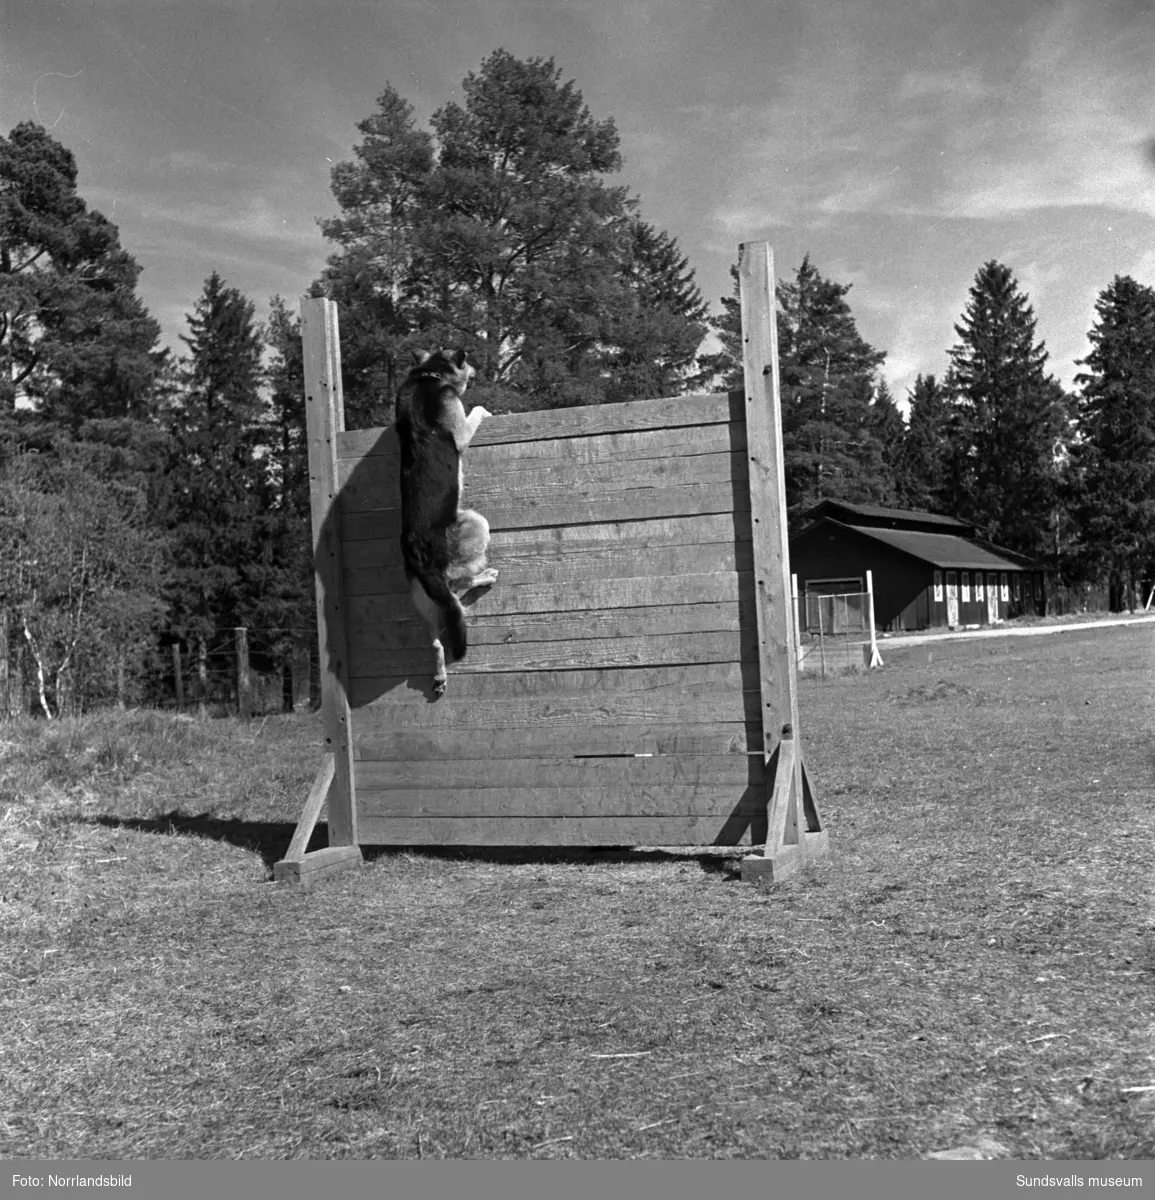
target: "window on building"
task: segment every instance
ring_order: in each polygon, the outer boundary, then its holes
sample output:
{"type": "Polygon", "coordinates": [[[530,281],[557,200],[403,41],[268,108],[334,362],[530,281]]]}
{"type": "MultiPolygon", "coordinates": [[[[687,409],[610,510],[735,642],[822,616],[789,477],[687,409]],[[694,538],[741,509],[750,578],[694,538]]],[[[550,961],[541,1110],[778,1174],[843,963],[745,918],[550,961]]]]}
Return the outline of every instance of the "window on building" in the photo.
{"type": "Polygon", "coordinates": [[[943,580],[941,571],[933,571],[934,602],[938,603],[943,603],[943,580]]]}
{"type": "Polygon", "coordinates": [[[961,600],[965,603],[970,602],[970,573],[964,570],[961,575],[961,600]]]}
{"type": "Polygon", "coordinates": [[[1000,597],[1002,602],[1008,602],[1009,598],[1008,579],[1008,574],[1004,572],[1000,574],[1000,597]]]}
{"type": "Polygon", "coordinates": [[[984,590],[983,577],[981,572],[976,572],[975,581],[975,600],[981,602],[984,598],[984,590]]]}

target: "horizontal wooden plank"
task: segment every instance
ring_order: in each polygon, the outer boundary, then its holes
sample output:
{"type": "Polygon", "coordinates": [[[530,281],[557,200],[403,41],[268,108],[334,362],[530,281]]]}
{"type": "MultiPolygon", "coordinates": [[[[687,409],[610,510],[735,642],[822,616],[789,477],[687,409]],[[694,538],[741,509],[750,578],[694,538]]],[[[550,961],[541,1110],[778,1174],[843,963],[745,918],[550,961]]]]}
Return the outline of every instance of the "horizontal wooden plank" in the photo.
{"type": "MultiPolygon", "coordinates": [[[[535,498],[503,493],[492,497],[483,505],[467,488],[464,504],[483,513],[493,531],[614,522],[653,520],[702,514],[749,513],[748,488],[720,483],[702,483],[668,487],[642,487],[571,497],[555,494],[535,498]]],[[[366,496],[348,502],[343,492],[339,498],[342,528],[361,512],[374,511],[379,515],[374,527],[376,536],[400,537],[400,508],[381,506],[382,497],[366,496]]]]}
{"type": "MultiPolygon", "coordinates": [[[[499,570],[502,588],[644,577],[664,578],[671,594],[676,596],[679,576],[753,570],[752,543],[719,542],[696,546],[661,546],[645,549],[604,547],[598,551],[563,555],[504,557],[491,556],[490,564],[499,570]]],[[[401,565],[382,562],[385,550],[398,544],[390,542],[356,542],[347,549],[344,567],[345,596],[381,594],[398,591],[410,592],[401,565]]]]}
{"type": "Polygon", "coordinates": [[[761,844],[766,835],[762,822],[740,815],[719,814],[712,816],[563,817],[509,818],[363,817],[359,826],[364,845],[494,846],[688,846],[761,844]]]}
{"type": "MultiPolygon", "coordinates": [[[[745,425],[737,422],[727,425],[690,425],[671,428],[487,445],[475,441],[465,454],[465,470],[471,476],[540,471],[546,465],[567,468],[582,466],[602,466],[629,460],[671,460],[716,453],[744,453],[746,449],[745,425]]],[[[338,480],[342,487],[356,472],[367,472],[376,478],[396,478],[399,471],[400,446],[395,432],[391,427],[382,431],[366,457],[344,456],[339,459],[338,480]]]]}
{"type": "Polygon", "coordinates": [[[376,788],[370,785],[357,787],[358,822],[376,817],[493,818],[558,817],[679,817],[744,815],[751,817],[766,810],[768,799],[767,789],[743,784],[720,788],[697,784],[640,785],[629,789],[588,785],[566,785],[560,778],[555,786],[492,788],[376,788]]]}
{"type": "MultiPolygon", "coordinates": [[[[743,512],[695,513],[657,519],[491,530],[490,557],[554,554],[560,556],[578,552],[594,552],[609,545],[618,548],[645,548],[662,545],[696,545],[720,542],[749,542],[753,536],[749,510],[743,512]]],[[[383,546],[391,544],[395,547],[393,561],[399,562],[398,521],[396,512],[373,511],[347,514],[342,525],[342,540],[345,547],[360,541],[372,541],[383,546]]]]}
{"type": "MultiPolygon", "coordinates": [[[[492,586],[467,597],[466,610],[469,621],[487,616],[573,612],[587,614],[602,610],[665,605],[689,605],[735,602],[752,588],[752,573],[730,571],[710,574],[603,580],[574,580],[554,584],[537,582],[505,587],[501,578],[492,586]]],[[[406,620],[411,614],[412,602],[401,571],[382,572],[376,578],[376,586],[391,589],[367,595],[358,592],[348,597],[347,618],[375,621],[406,620]]]]}
{"type": "Polygon", "coordinates": [[[433,702],[431,675],[411,675],[401,678],[353,678],[349,684],[350,703],[358,709],[356,724],[363,734],[384,725],[441,728],[550,728],[566,722],[584,722],[591,725],[756,720],[761,712],[757,676],[749,671],[744,681],[741,664],[716,663],[621,669],[508,673],[451,674],[448,694],[433,702]]]}
{"type": "MultiPolygon", "coordinates": [[[[555,438],[586,437],[615,432],[745,422],[745,399],[742,390],[728,393],[702,393],[684,396],[491,416],[482,422],[473,441],[474,447],[501,443],[535,441],[555,438]]],[[[384,431],[378,428],[338,433],[337,454],[339,458],[358,457],[373,453],[384,431]]]]}
{"type": "MultiPolygon", "coordinates": [[[[757,662],[757,631],[752,628],[743,632],[671,634],[631,638],[555,640],[543,642],[478,642],[471,630],[467,657],[451,666],[452,674],[494,673],[716,663],[757,662]]],[[[355,632],[349,636],[349,678],[369,678],[419,674],[433,670],[433,653],[425,627],[408,627],[405,644],[386,648],[370,648],[359,642],[355,632]]]]}
{"type": "Polygon", "coordinates": [[[761,721],[696,721],[600,726],[559,726],[544,730],[505,728],[482,730],[453,728],[441,729],[398,727],[380,721],[364,729],[357,713],[354,719],[354,757],[359,761],[483,759],[594,756],[627,753],[662,755],[745,755],[763,750],[761,721]]]}
{"type": "MultiPolygon", "coordinates": [[[[470,609],[467,616],[470,646],[516,644],[582,640],[657,639],[686,634],[733,633],[754,628],[753,592],[746,590],[734,601],[692,604],[642,606],[576,613],[479,614],[470,609]]],[[[427,645],[427,631],[410,603],[398,603],[394,597],[351,597],[347,607],[351,645],[368,651],[427,645]]]]}
{"type": "MultiPolygon", "coordinates": [[[[488,515],[512,496],[524,507],[546,507],[560,498],[583,499],[592,494],[633,493],[641,489],[659,489],[715,484],[743,484],[749,475],[746,452],[726,452],[687,456],[572,464],[565,461],[544,461],[516,469],[494,465],[487,469],[478,461],[470,461],[466,482],[466,504],[488,515]]],[[[400,495],[396,466],[390,459],[375,457],[358,464],[354,470],[338,480],[343,511],[350,512],[399,507],[400,495]]]]}
{"type": "Polygon", "coordinates": [[[623,755],[608,757],[491,758],[478,760],[452,759],[385,761],[360,760],[355,766],[357,787],[380,791],[397,788],[416,789],[450,789],[561,788],[565,790],[586,787],[625,789],[677,784],[737,788],[763,784],[765,777],[764,755],[717,754],[713,755],[623,755]]]}

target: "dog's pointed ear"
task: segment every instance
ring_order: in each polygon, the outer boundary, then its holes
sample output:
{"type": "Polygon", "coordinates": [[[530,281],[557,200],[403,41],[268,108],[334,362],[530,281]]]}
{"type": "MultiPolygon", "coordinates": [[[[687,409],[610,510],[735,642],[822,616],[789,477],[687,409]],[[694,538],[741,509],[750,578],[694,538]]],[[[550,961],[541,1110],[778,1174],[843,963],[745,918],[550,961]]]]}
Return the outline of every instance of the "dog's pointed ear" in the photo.
{"type": "Polygon", "coordinates": [[[459,368],[465,364],[467,355],[465,348],[459,348],[453,355],[452,360],[455,366],[459,368]]]}
{"type": "Polygon", "coordinates": [[[425,351],[414,348],[411,352],[415,366],[420,366],[431,356],[425,351]]]}

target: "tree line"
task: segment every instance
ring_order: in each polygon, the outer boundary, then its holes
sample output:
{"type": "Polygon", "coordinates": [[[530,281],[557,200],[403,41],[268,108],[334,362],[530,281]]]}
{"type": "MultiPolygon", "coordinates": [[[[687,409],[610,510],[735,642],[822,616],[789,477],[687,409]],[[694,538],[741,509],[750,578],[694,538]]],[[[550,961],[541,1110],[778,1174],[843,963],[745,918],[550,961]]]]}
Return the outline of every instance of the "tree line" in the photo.
{"type": "MultiPolygon", "coordinates": [[[[300,332],[297,317],[278,296],[258,323],[253,302],[213,272],[188,312],[181,354],[161,347],[160,329],[136,293],[140,270],[111,223],[81,199],[75,157],[40,126],[24,122],[0,140],[0,714],[18,673],[45,715],[110,701],[150,702],[176,642],[204,680],[228,630],[249,627],[259,668],[283,674],[312,638],[314,619],[300,332]]],[[[308,292],[339,301],[348,427],[388,424],[395,390],[416,349],[463,344],[478,368],[475,399],[497,413],[742,387],[737,287],[712,317],[676,239],[644,220],[639,199],[611,181],[622,165],[615,122],[591,115],[579,90],[547,59],[520,60],[499,49],[462,81],[462,101],[444,104],[420,130],[409,102],[388,86],[359,128],[353,159],[333,168],[330,184],[339,214],[320,223],[332,253],[308,292]]],[[[943,378],[918,377],[905,423],[880,371],[886,356],[859,336],[844,285],[823,277],[808,257],[779,287],[778,329],[788,508],[794,524],[817,499],[833,498],[949,513],[975,524],[984,538],[1055,567],[1065,581],[1109,584],[1114,608],[1155,575],[1155,291],[1120,276],[1101,294],[1077,391],[1068,395],[1050,373],[1031,307],[1007,266],[991,260],[976,275],[943,378]]]]}

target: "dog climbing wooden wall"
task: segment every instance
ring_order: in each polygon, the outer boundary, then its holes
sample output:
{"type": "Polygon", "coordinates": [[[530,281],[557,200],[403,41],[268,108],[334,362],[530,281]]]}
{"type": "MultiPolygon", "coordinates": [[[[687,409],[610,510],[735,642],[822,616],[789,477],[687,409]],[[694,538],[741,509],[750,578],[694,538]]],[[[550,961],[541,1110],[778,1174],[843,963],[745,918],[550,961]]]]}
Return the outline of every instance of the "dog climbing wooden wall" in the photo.
{"type": "Polygon", "coordinates": [[[825,843],[800,757],[776,367],[771,256],[765,243],[742,246],[740,269],[746,358],[744,391],[489,417],[465,454],[465,504],[487,516],[492,530],[490,561],[501,573],[495,586],[467,600],[468,657],[450,666],[447,694],[434,698],[429,637],[413,608],[401,566],[397,439],[392,429],[342,431],[335,305],[322,299],[303,301],[314,523],[328,757],[280,877],[299,879],[358,858],[357,844],[518,845],[767,845],[766,854],[747,859],[746,874],[780,877],[825,843]],[[320,808],[319,792],[328,797],[331,852],[321,852],[312,871],[303,845],[320,808]]]}

